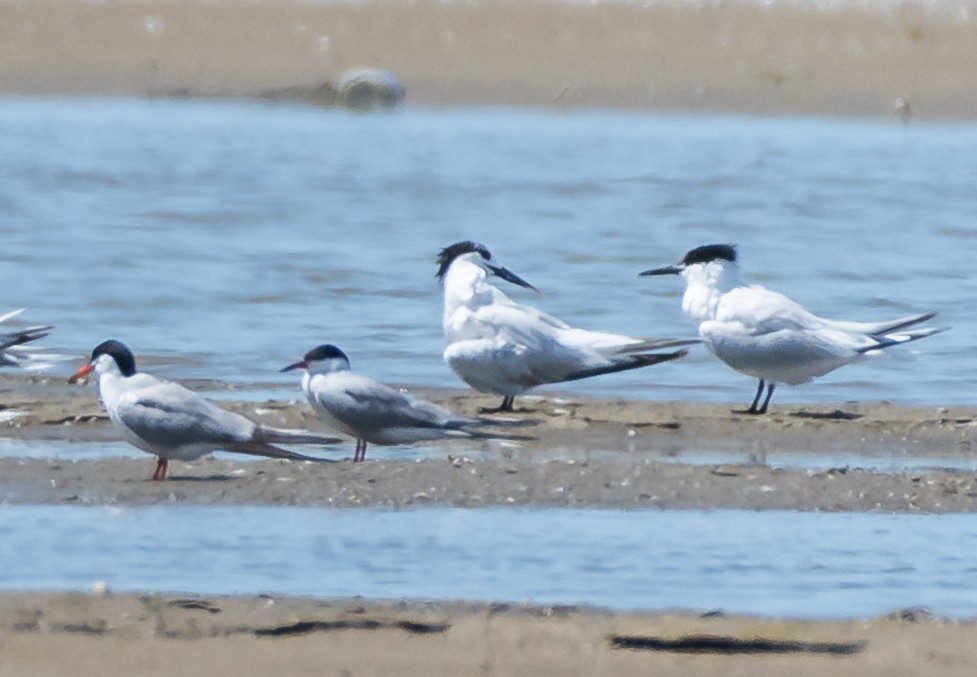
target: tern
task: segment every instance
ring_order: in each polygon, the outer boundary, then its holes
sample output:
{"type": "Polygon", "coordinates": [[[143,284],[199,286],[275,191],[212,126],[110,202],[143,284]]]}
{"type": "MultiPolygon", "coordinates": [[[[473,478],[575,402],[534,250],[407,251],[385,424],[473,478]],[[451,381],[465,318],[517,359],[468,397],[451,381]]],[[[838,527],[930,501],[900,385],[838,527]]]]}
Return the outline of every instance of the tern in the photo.
{"type": "Polygon", "coordinates": [[[539,385],[566,382],[653,365],[683,357],[688,351],[656,352],[665,349],[691,345],[699,340],[646,339],[576,328],[533,307],[514,302],[488,280],[495,277],[532,290],[536,288],[498,263],[486,247],[476,242],[462,241],[446,247],[439,253],[437,277],[443,285],[444,305],[443,326],[446,344],[443,357],[459,378],[476,390],[504,396],[501,406],[491,411],[512,411],[515,397],[539,385]]]}
{"type": "MultiPolygon", "coordinates": [[[[0,366],[23,366],[33,359],[40,359],[32,347],[23,345],[47,336],[52,327],[44,325],[36,325],[12,331],[0,333],[0,366]]],[[[22,313],[24,309],[18,309],[0,315],[0,324],[22,313]]]]}
{"type": "Polygon", "coordinates": [[[710,244],[690,250],[677,265],[643,271],[642,276],[675,274],[683,277],[686,284],[682,305],[684,313],[698,325],[700,337],[713,354],[734,370],[759,379],[756,395],[746,414],[765,414],[777,383],[799,385],[861,359],[868,353],[936,334],[943,329],[929,327],[909,329],[933,318],[937,313],[930,312],[882,322],[861,322],[826,319],[815,315],[783,294],[755,285],[746,286],[740,283],[736,247],[727,244],[710,244]],[[760,401],[765,385],[767,390],[761,406],[760,401]]]}
{"type": "Polygon", "coordinates": [[[461,417],[438,405],[412,396],[350,370],[350,361],[345,353],[335,345],[324,344],[307,351],[301,360],[285,367],[280,371],[303,370],[302,387],[312,408],[327,425],[357,439],[353,462],[364,461],[368,443],[383,445],[411,444],[418,441],[451,438],[487,438],[500,436],[481,433],[473,428],[483,425],[492,425],[498,422],[461,417]]]}
{"type": "Polygon", "coordinates": [[[264,427],[243,416],[223,409],[183,386],[137,371],[133,353],[120,341],[108,340],[95,347],[88,362],[76,371],[69,379],[70,384],[94,373],[99,397],[112,423],[130,444],[158,458],[152,480],[165,480],[169,459],[190,461],[216,450],[290,460],[319,461],[324,459],[299,454],[280,448],[274,444],[336,444],[343,440],[305,432],[264,427]]]}

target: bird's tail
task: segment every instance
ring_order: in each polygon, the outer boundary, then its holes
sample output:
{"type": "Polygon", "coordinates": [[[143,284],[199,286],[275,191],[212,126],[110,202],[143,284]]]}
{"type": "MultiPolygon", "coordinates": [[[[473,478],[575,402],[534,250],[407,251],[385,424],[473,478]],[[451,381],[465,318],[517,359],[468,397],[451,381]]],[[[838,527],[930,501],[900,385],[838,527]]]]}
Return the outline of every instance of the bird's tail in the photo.
{"type": "Polygon", "coordinates": [[[887,335],[927,321],[937,316],[935,311],[881,322],[856,322],[837,320],[829,321],[829,324],[842,330],[866,334],[881,340],[887,335]]]}
{"type": "MultiPolygon", "coordinates": [[[[47,353],[40,349],[25,344],[44,338],[54,328],[49,325],[35,325],[0,334],[0,366],[16,366],[40,368],[46,367],[51,362],[65,358],[63,356],[47,353]]],[[[0,315],[0,323],[5,321],[22,313],[24,309],[17,309],[0,315]]]]}
{"type": "Polygon", "coordinates": [[[46,337],[53,326],[48,326],[39,325],[0,335],[0,351],[1,351],[46,337]]]}
{"type": "Polygon", "coordinates": [[[249,442],[241,442],[229,444],[221,448],[228,451],[262,457],[282,459],[297,461],[330,462],[332,459],[310,456],[290,451],[276,446],[267,442],[253,440],[249,442]]]}
{"type": "Polygon", "coordinates": [[[646,353],[650,351],[689,346],[701,343],[701,339],[672,339],[644,339],[637,343],[626,345],[621,348],[616,352],[619,354],[623,354],[646,353]]]}
{"type": "Polygon", "coordinates": [[[611,364],[580,370],[569,374],[560,381],[568,382],[605,374],[614,373],[653,365],[682,358],[688,354],[688,350],[680,350],[672,353],[663,353],[628,355],[611,364]]]}
{"type": "Polygon", "coordinates": [[[342,443],[343,439],[324,435],[304,430],[283,429],[261,426],[257,426],[251,440],[253,442],[272,444],[301,444],[330,445],[342,443]]]}
{"type": "Polygon", "coordinates": [[[44,369],[50,367],[53,363],[69,359],[67,356],[50,352],[40,347],[25,344],[46,337],[52,326],[35,326],[17,332],[0,335],[0,366],[16,366],[27,369],[44,369]]]}
{"type": "Polygon", "coordinates": [[[881,350],[892,346],[906,343],[923,338],[945,331],[945,328],[923,328],[904,332],[890,333],[880,336],[874,336],[879,343],[859,349],[855,352],[866,353],[877,350],[881,350]]]}
{"type": "Polygon", "coordinates": [[[486,430],[480,427],[466,427],[464,428],[456,428],[452,430],[461,434],[460,436],[472,439],[491,439],[509,441],[534,441],[539,438],[533,436],[516,434],[497,431],[486,430]]]}

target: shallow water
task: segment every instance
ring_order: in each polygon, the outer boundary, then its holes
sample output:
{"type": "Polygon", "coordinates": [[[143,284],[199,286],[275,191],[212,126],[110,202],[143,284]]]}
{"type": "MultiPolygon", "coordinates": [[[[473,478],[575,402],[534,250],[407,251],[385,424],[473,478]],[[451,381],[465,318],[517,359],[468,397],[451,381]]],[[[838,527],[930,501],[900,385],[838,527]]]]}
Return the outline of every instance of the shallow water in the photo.
{"type": "MultiPolygon", "coordinates": [[[[465,237],[483,240],[506,265],[545,291],[541,297],[514,288],[507,291],[578,325],[639,335],[692,335],[692,329],[679,310],[680,280],[637,277],[641,270],[673,262],[694,245],[715,241],[739,243],[746,277],[788,293],[823,314],[870,320],[935,309],[952,331],[847,368],[799,390],[782,389],[775,401],[835,402],[853,399],[945,404],[973,402],[972,300],[977,289],[971,256],[977,233],[977,124],[898,124],[892,121],[670,116],[638,112],[579,111],[572,113],[504,109],[408,110],[388,115],[360,115],[293,105],[162,100],[5,98],[0,114],[0,284],[3,308],[27,306],[26,320],[58,325],[47,343],[81,357],[105,337],[123,338],[152,370],[170,377],[212,377],[238,383],[269,382],[278,396],[297,396],[297,378],[276,372],[316,343],[333,342],[347,350],[355,367],[389,383],[460,386],[441,359],[440,301],[433,260],[440,247],[465,237]]],[[[749,401],[756,386],[698,350],[680,363],[573,384],[569,391],[634,398],[749,401]]]]}
{"type": "Polygon", "coordinates": [[[10,554],[0,572],[1,589],[85,590],[101,580],[113,591],[176,591],[208,594],[269,593],[338,597],[466,599],[597,605],[620,609],[680,608],[805,617],[854,617],[881,614],[900,607],[923,606],[937,614],[977,616],[977,529],[969,515],[801,514],[783,512],[551,510],[512,509],[324,510],[301,508],[243,508],[155,507],[149,508],[5,507],[0,508],[0,536],[10,554]]]}
{"type": "MultiPolygon", "coordinates": [[[[24,320],[58,325],[46,344],[81,357],[108,336],[129,342],[146,368],[171,378],[217,378],[243,387],[214,396],[296,399],[297,378],[276,372],[316,343],[335,342],[350,354],[354,367],[390,383],[460,386],[441,359],[440,301],[433,260],[440,247],[462,238],[482,239],[505,264],[545,291],[541,297],[511,288],[512,295],[579,325],[640,335],[692,335],[679,309],[679,280],[638,278],[640,270],[673,262],[695,244],[738,242],[747,278],[783,290],[821,313],[870,320],[935,309],[951,331],[843,370],[801,389],[780,391],[775,402],[877,400],[939,405],[972,403],[973,247],[977,233],[977,125],[769,118],[666,116],[642,112],[408,109],[392,115],[358,115],[299,106],[232,102],[5,98],[0,110],[0,310],[27,305],[24,320]]],[[[113,589],[502,599],[657,608],[672,606],[806,616],[852,616],[922,604],[941,614],[977,615],[977,568],[972,558],[977,533],[968,515],[833,515],[735,512],[625,512],[594,510],[423,510],[409,511],[170,507],[129,509],[0,506],[0,537],[11,554],[0,568],[1,588],[85,589],[102,579],[113,589]]],[[[701,348],[683,362],[561,387],[588,395],[746,402],[755,384],[713,361],[701,348]]],[[[846,466],[903,471],[935,467],[974,470],[968,459],[776,454],[734,456],[705,449],[660,461],[767,464],[777,468],[846,466]]],[[[0,455],[71,459],[145,455],[125,445],[0,441],[0,455]]],[[[371,451],[372,457],[440,457],[449,452],[439,444],[371,451]]],[[[589,451],[612,463],[617,452],[589,451]]]]}
{"type": "MultiPolygon", "coordinates": [[[[977,458],[963,457],[929,457],[904,450],[885,453],[843,453],[814,450],[782,452],[756,452],[700,449],[694,450],[645,449],[641,450],[564,448],[559,446],[522,452],[517,444],[497,441],[488,446],[459,440],[447,442],[388,447],[374,446],[369,449],[370,460],[393,461],[408,461],[446,459],[450,456],[478,461],[497,461],[501,454],[517,459],[525,453],[536,462],[566,461],[612,463],[634,462],[637,458],[647,462],[698,465],[765,467],[777,469],[823,470],[833,468],[860,469],[883,473],[907,473],[931,471],[977,472],[977,458]]],[[[91,443],[56,440],[25,440],[0,437],[0,458],[46,459],[71,462],[112,458],[131,458],[146,459],[148,467],[150,456],[125,442],[105,442],[91,443]]],[[[327,457],[339,460],[351,460],[354,444],[350,442],[336,447],[327,457]]],[[[219,459],[232,459],[238,463],[248,463],[262,458],[217,451],[213,456],[219,459]]]]}

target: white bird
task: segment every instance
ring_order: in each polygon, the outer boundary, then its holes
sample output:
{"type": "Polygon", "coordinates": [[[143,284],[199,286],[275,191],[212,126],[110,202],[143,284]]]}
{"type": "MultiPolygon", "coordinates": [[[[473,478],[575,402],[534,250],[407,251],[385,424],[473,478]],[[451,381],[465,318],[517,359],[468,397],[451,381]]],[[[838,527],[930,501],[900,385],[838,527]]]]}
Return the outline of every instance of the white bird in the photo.
{"type": "Polygon", "coordinates": [[[223,409],[183,386],[137,371],[134,357],[131,351],[119,341],[108,340],[95,347],[89,361],[68,379],[71,384],[94,372],[97,383],[98,395],[112,423],[130,444],[158,458],[152,480],[165,480],[169,459],[190,461],[216,450],[291,460],[320,461],[324,459],[298,454],[273,445],[278,444],[336,444],[342,440],[305,432],[264,427],[243,416],[223,409]]]}
{"type": "Polygon", "coordinates": [[[826,319],[815,315],[783,294],[755,285],[745,286],[740,282],[736,248],[726,244],[713,244],[698,247],[688,252],[677,265],[643,271],[640,275],[680,274],[687,284],[681,304],[685,314],[698,324],[699,334],[711,352],[734,370],[760,379],[756,395],[746,414],[765,414],[777,383],[801,384],[863,358],[866,353],[930,336],[943,330],[938,328],[907,329],[932,319],[937,313],[925,313],[882,322],[860,322],[826,319]],[[760,400],[765,384],[768,391],[761,406],[760,400]]]}
{"type": "MultiPolygon", "coordinates": [[[[32,360],[36,360],[44,353],[37,353],[35,348],[23,345],[47,336],[52,327],[44,325],[36,325],[8,332],[0,333],[0,366],[27,366],[32,360]]],[[[0,315],[0,324],[22,313],[24,309],[18,309],[0,315]]]]}
{"type": "Polygon", "coordinates": [[[351,372],[348,356],[333,344],[323,344],[307,352],[301,360],[283,368],[282,372],[303,369],[302,387],[312,408],[327,425],[357,439],[353,462],[364,461],[368,443],[383,445],[411,444],[418,441],[451,438],[487,438],[500,436],[481,433],[473,428],[499,423],[456,416],[448,410],[434,403],[414,397],[362,375],[351,372]]]}
{"type": "Polygon", "coordinates": [[[489,282],[490,275],[535,290],[528,282],[498,264],[485,246],[471,241],[462,241],[443,249],[438,258],[439,269],[437,275],[443,286],[444,302],[443,326],[446,344],[443,357],[459,378],[478,391],[504,396],[501,406],[493,411],[512,411],[515,397],[536,386],[570,381],[652,365],[680,358],[687,354],[686,350],[663,353],[654,351],[697,343],[697,340],[647,339],[575,328],[535,308],[514,302],[489,282]]]}

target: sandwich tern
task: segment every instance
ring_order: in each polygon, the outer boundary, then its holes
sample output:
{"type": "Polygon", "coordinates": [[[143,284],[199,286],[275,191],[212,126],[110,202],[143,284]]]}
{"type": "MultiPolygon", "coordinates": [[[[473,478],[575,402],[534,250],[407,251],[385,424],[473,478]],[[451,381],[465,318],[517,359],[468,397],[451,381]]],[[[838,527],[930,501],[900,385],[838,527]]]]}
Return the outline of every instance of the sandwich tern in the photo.
{"type": "Polygon", "coordinates": [[[303,370],[302,387],[312,408],[327,425],[357,439],[353,462],[364,461],[368,443],[383,445],[411,444],[418,441],[451,438],[488,438],[500,436],[478,432],[475,427],[500,423],[456,416],[448,410],[434,403],[413,397],[363,375],[352,373],[347,355],[339,348],[330,344],[324,344],[307,351],[301,360],[285,367],[280,371],[303,370]]]}
{"type": "Polygon", "coordinates": [[[712,244],[698,247],[688,252],[678,264],[641,272],[642,276],[675,274],[684,278],[686,286],[682,301],[683,312],[699,327],[699,334],[711,352],[734,370],[759,379],[756,395],[746,414],[765,414],[777,383],[798,385],[859,360],[867,353],[933,335],[943,329],[929,327],[909,329],[933,318],[937,314],[932,312],[881,322],[861,322],[826,319],[815,315],[783,294],[755,285],[748,286],[740,283],[736,247],[726,244],[712,244]],[[766,395],[761,405],[760,398],[766,385],[766,395]]]}
{"type": "Polygon", "coordinates": [[[88,362],[76,371],[69,379],[70,384],[94,373],[99,397],[112,423],[130,444],[158,458],[152,480],[165,480],[169,459],[190,461],[216,450],[291,460],[320,461],[324,459],[299,454],[280,448],[274,444],[336,444],[343,440],[305,432],[264,427],[239,414],[224,410],[183,386],[137,371],[133,354],[123,343],[109,339],[95,347],[88,362]]]}
{"type": "Polygon", "coordinates": [[[500,407],[491,411],[512,411],[515,397],[538,385],[565,382],[657,364],[683,357],[688,351],[654,352],[694,344],[699,340],[647,339],[575,328],[535,308],[514,302],[488,280],[495,277],[535,291],[533,286],[498,263],[486,247],[476,242],[461,241],[447,247],[439,253],[437,277],[443,285],[444,305],[443,326],[446,344],[443,357],[459,378],[478,391],[504,396],[500,407]]]}
{"type": "MultiPolygon", "coordinates": [[[[34,347],[24,345],[47,336],[52,327],[45,325],[37,325],[0,333],[0,366],[27,366],[34,361],[39,361],[43,359],[45,353],[39,353],[34,347]]],[[[18,309],[0,315],[0,324],[22,313],[24,309],[18,309]]]]}

